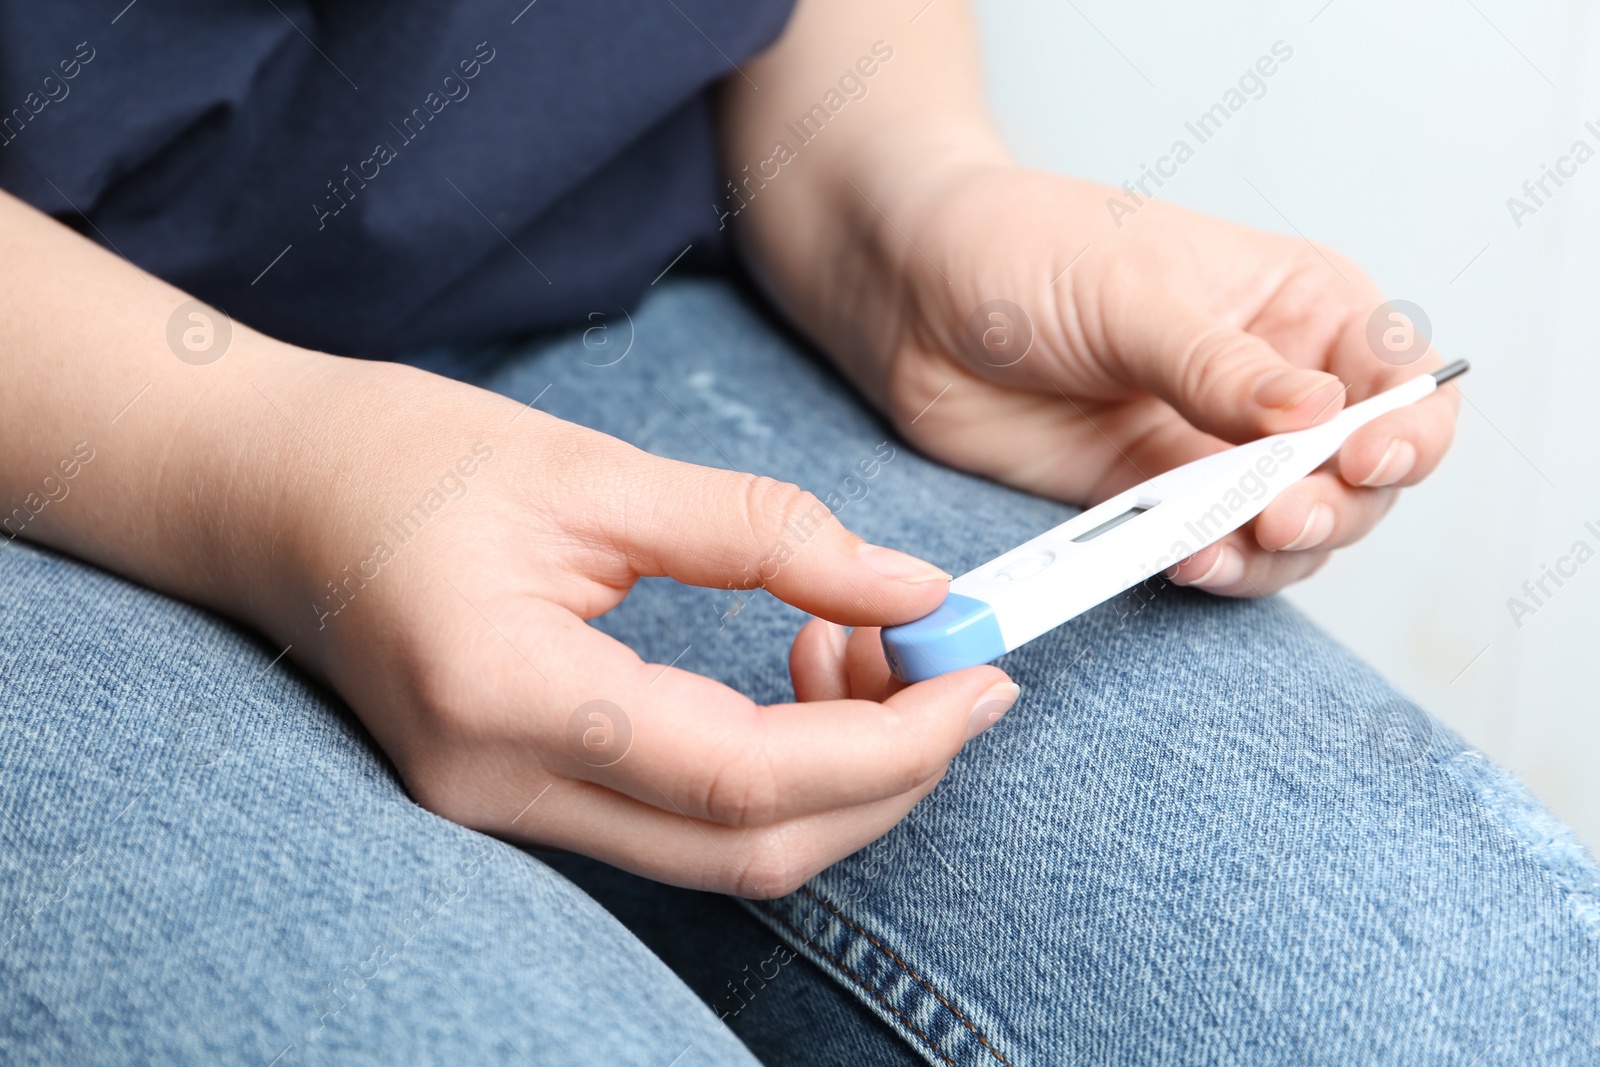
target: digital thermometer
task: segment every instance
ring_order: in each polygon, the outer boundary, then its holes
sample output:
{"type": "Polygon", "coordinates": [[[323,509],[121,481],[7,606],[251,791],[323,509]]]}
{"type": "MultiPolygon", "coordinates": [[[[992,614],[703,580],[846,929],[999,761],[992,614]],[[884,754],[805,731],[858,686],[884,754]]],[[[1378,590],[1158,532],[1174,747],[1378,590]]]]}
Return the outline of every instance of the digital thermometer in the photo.
{"type": "Polygon", "coordinates": [[[882,630],[882,644],[892,672],[903,681],[915,682],[996,659],[1205,548],[1254,518],[1281,492],[1328,461],[1354,431],[1379,416],[1425,398],[1441,384],[1469,370],[1467,361],[1457,361],[1351,406],[1321,425],[1264,438],[1196,460],[1135,486],[953,580],[944,604],[923,619],[882,630]]]}

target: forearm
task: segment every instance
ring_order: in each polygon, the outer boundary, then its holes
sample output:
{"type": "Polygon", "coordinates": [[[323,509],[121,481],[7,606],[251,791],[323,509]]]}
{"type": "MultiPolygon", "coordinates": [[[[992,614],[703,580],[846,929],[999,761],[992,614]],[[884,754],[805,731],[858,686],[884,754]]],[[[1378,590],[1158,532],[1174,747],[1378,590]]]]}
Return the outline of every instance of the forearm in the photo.
{"type": "Polygon", "coordinates": [[[236,322],[219,358],[225,320],[198,306],[177,315],[178,355],[169,341],[169,323],[190,298],[9,196],[0,193],[0,456],[0,549],[17,537],[59,549],[156,589],[233,616],[250,619],[278,556],[287,550],[279,520],[286,495],[332,491],[340,475],[315,461],[316,425],[296,425],[295,399],[331,360],[272,340],[236,322]]]}
{"type": "Polygon", "coordinates": [[[938,0],[919,14],[917,3],[864,3],[859,0],[801,0],[781,41],[727,83],[722,111],[727,217],[754,272],[789,315],[837,358],[852,364],[886,349],[890,339],[874,336],[887,319],[869,309],[892,296],[893,280],[906,256],[917,255],[902,233],[913,227],[919,206],[966,171],[1009,161],[985,109],[976,34],[963,0],[938,0]]]}
{"type": "Polygon", "coordinates": [[[195,458],[186,443],[204,436],[203,421],[239,389],[242,364],[272,359],[269,347],[242,327],[235,328],[230,354],[217,364],[195,367],[179,360],[167,346],[168,317],[188,298],[178,290],[146,275],[45,216],[7,196],[0,196],[0,320],[4,334],[0,362],[6,386],[0,397],[0,493],[5,533],[57,548],[192,600],[208,601],[216,565],[189,521],[192,510],[175,506],[174,487],[188,481],[195,458]],[[76,449],[90,458],[75,471],[58,463],[76,449]]]}

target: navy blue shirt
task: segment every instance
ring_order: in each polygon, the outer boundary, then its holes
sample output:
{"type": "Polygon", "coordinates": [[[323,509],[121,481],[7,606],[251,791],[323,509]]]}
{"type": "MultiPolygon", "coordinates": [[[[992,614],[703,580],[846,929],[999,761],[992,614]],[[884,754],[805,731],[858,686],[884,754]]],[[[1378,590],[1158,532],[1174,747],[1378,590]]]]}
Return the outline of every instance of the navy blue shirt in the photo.
{"type": "Polygon", "coordinates": [[[779,35],[793,0],[422,0],[153,0],[88,4],[0,0],[0,186],[272,337],[343,354],[383,356],[437,343],[473,341],[551,325],[630,303],[686,247],[693,246],[679,267],[721,262],[721,191],[708,88],[779,35]]]}

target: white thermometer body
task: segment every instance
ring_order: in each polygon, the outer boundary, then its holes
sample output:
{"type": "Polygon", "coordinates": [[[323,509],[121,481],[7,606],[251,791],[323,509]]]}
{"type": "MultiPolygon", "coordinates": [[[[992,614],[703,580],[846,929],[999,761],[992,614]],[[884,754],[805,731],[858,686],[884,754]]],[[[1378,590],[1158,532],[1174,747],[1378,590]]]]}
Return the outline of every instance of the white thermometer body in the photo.
{"type": "Polygon", "coordinates": [[[1198,552],[1256,517],[1278,494],[1325,463],[1354,431],[1379,416],[1429,396],[1439,384],[1469,369],[1462,360],[1346,408],[1326,423],[1304,430],[1275,435],[1194,461],[1135,486],[953,580],[945,604],[921,620],[882,630],[883,647],[893,674],[905,681],[920,681],[954,670],[991,661],[1198,552]]]}

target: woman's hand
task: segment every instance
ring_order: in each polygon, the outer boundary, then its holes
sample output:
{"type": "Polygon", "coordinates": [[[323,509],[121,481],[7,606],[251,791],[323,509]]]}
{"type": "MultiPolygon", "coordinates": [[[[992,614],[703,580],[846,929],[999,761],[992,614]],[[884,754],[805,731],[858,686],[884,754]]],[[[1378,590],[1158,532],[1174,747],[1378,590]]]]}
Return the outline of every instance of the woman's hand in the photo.
{"type": "MultiPolygon", "coordinates": [[[[1406,367],[1385,363],[1367,346],[1366,323],[1383,299],[1368,279],[1340,256],[1296,238],[1264,233],[1103,186],[1015,167],[985,113],[972,14],[961,0],[918,6],[913,22],[897,3],[801,0],[781,41],[724,90],[723,131],[736,233],[769,293],[920,449],[946,463],[1077,504],[1092,505],[1139,481],[1234,443],[1305,426],[1440,363],[1431,351],[1406,367]],[[793,116],[806,115],[840,70],[835,112],[822,133],[796,144],[793,116]]],[[[1435,467],[1451,440],[1458,393],[1448,389],[1355,432],[1329,467],[1284,492],[1250,524],[1177,566],[1175,580],[1229,595],[1266,594],[1313,572],[1332,550],[1364,536],[1394,502],[1399,487],[1415,484],[1435,467]]]]}
{"type": "Polygon", "coordinates": [[[508,838],[580,852],[667,882],[757,896],[778,895],[886,832],[933,786],[964,741],[1007,709],[1018,691],[996,667],[974,668],[893,692],[886,673],[847,665],[843,624],[859,626],[853,650],[878,626],[917,619],[943,601],[947,576],[927,563],[855,538],[824,505],[790,484],[660,459],[494,394],[406,367],[315,354],[268,338],[144,274],[42,214],[0,193],[0,300],[7,342],[0,346],[0,510],[6,530],[249,624],[346,700],[391,759],[415,798],[441,815],[508,838]],[[721,588],[763,588],[820,618],[801,631],[789,657],[798,703],[765,707],[686,669],[650,664],[585,622],[615,606],[644,574],[721,588]]]}
{"type": "Polygon", "coordinates": [[[666,460],[478,389],[398,366],[299,353],[260,379],[269,404],[243,405],[235,423],[272,435],[273,408],[291,413],[306,438],[283,443],[302,460],[299,475],[233,490],[229,506],[278,531],[268,562],[238,608],[344,696],[391,758],[416,799],[440,815],[499,836],[583,853],[662,881],[758,897],[780,894],[883,834],[929,791],[970,734],[995,721],[1017,692],[996,667],[973,668],[889,694],[886,674],[847,669],[843,625],[869,627],[919,618],[942,602],[948,579],[937,567],[853,536],[811,494],[769,479],[666,460]],[[651,574],[716,588],[763,586],[778,597],[820,617],[797,638],[790,663],[800,703],[763,707],[721,684],[679,668],[649,663],[585,622],[618,604],[638,578],[651,574]]]}
{"type": "MultiPolygon", "coordinates": [[[[1364,274],[1337,254],[1294,238],[1265,233],[1150,200],[1130,216],[1108,210],[1108,199],[1131,203],[1120,191],[1006,165],[967,171],[892,224],[880,219],[882,244],[899,243],[899,299],[880,303],[893,321],[873,331],[890,339],[869,376],[897,428],[923,451],[948,463],[1039,493],[1090,506],[1144,479],[1232,444],[1325,421],[1342,408],[1440,365],[1431,349],[1403,367],[1378,359],[1367,338],[1368,320],[1384,299],[1364,274]]],[[[1175,580],[1227,595],[1264,595],[1310,574],[1336,549],[1363,537],[1394,503],[1400,487],[1414,485],[1435,468],[1451,441],[1459,397],[1452,388],[1376,420],[1353,434],[1326,468],[1288,489],[1248,525],[1178,565],[1175,580]]]]}

